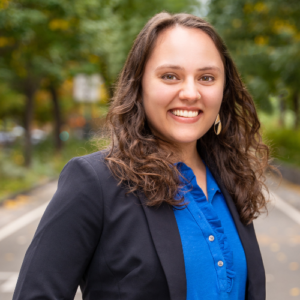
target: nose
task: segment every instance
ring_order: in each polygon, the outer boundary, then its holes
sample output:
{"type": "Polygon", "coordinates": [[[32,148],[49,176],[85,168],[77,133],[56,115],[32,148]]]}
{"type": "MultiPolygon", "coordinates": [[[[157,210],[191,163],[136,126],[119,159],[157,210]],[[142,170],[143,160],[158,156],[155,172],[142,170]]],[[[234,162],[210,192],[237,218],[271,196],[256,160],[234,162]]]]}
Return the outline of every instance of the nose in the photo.
{"type": "Polygon", "coordinates": [[[194,81],[195,80],[191,80],[184,82],[184,83],[179,93],[179,97],[181,100],[196,101],[200,99],[201,99],[201,95],[197,89],[196,85],[194,81]]]}

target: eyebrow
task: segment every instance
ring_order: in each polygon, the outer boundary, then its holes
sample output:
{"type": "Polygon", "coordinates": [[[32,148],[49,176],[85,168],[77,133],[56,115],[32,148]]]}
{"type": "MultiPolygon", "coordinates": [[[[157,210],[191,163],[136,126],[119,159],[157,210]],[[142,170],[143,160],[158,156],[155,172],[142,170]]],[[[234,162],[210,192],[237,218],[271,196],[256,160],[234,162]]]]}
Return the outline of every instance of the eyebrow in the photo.
{"type": "MultiPolygon", "coordinates": [[[[184,70],[184,68],[181,68],[183,67],[177,65],[165,64],[166,65],[162,65],[156,68],[156,70],[164,69],[167,68],[171,69],[184,70]]],[[[213,66],[205,66],[207,67],[199,68],[198,67],[197,71],[202,71],[215,70],[221,73],[221,71],[219,67],[213,66]]]]}

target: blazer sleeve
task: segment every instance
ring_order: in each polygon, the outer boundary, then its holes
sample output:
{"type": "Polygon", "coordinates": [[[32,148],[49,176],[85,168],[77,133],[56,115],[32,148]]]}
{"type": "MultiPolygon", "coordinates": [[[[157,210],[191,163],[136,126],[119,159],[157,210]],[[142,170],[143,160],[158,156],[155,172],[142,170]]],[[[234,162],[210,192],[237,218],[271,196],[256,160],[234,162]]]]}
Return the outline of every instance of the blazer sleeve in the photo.
{"type": "Polygon", "coordinates": [[[103,207],[102,198],[102,192],[99,180],[94,169],[86,159],[80,158],[75,158],[68,162],[61,173],[58,183],[58,187],[41,220],[31,244],[26,253],[21,269],[14,295],[13,300],[31,300],[35,299],[52,300],[62,299],[66,300],[73,299],[79,284],[90,261],[101,236],[103,207]]]}

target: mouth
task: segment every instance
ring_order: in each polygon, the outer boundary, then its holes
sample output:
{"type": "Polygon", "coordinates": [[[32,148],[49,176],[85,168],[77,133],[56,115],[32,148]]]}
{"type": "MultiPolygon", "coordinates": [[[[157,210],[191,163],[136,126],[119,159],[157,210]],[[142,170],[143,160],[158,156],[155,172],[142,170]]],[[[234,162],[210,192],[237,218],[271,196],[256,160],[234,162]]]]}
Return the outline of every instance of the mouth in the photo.
{"type": "Polygon", "coordinates": [[[185,110],[173,109],[175,110],[170,110],[171,113],[176,116],[186,118],[193,118],[197,117],[200,113],[202,111],[198,110],[185,110]]]}

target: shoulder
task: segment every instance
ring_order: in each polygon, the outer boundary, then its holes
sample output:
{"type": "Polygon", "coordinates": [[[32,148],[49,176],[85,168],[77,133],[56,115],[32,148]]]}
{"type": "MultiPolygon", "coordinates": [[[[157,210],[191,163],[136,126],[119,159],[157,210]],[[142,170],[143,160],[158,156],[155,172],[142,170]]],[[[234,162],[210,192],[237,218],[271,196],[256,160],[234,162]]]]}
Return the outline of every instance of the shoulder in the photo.
{"type": "Polygon", "coordinates": [[[106,152],[104,151],[100,151],[87,155],[73,158],[66,164],[61,172],[59,177],[57,189],[49,205],[48,212],[49,216],[56,215],[60,211],[63,215],[70,214],[81,215],[88,211],[91,218],[94,214],[95,219],[99,219],[99,213],[103,212],[103,204],[107,196],[107,188],[114,190],[118,184],[111,174],[105,162],[106,152]],[[64,207],[66,208],[66,212],[64,211],[64,207]]]}
{"type": "Polygon", "coordinates": [[[93,188],[93,190],[97,189],[102,194],[108,188],[118,188],[118,181],[114,178],[105,161],[105,157],[108,155],[108,150],[102,150],[86,155],[72,158],[64,167],[60,175],[58,183],[59,187],[71,185],[75,189],[89,189],[93,188]]]}
{"type": "Polygon", "coordinates": [[[105,162],[105,158],[108,153],[108,150],[104,150],[102,151],[98,151],[91,154],[75,157],[70,160],[64,167],[61,173],[61,177],[64,173],[73,173],[75,172],[77,176],[81,176],[79,175],[83,173],[90,172],[92,176],[93,175],[98,176],[103,176],[111,174],[105,162]]]}
{"type": "Polygon", "coordinates": [[[78,156],[73,158],[67,163],[65,167],[69,165],[70,164],[85,164],[90,165],[91,168],[96,169],[100,167],[101,168],[105,168],[106,164],[105,163],[105,157],[107,156],[108,152],[108,150],[101,150],[103,151],[99,151],[86,155],[82,156],[78,156]]]}

